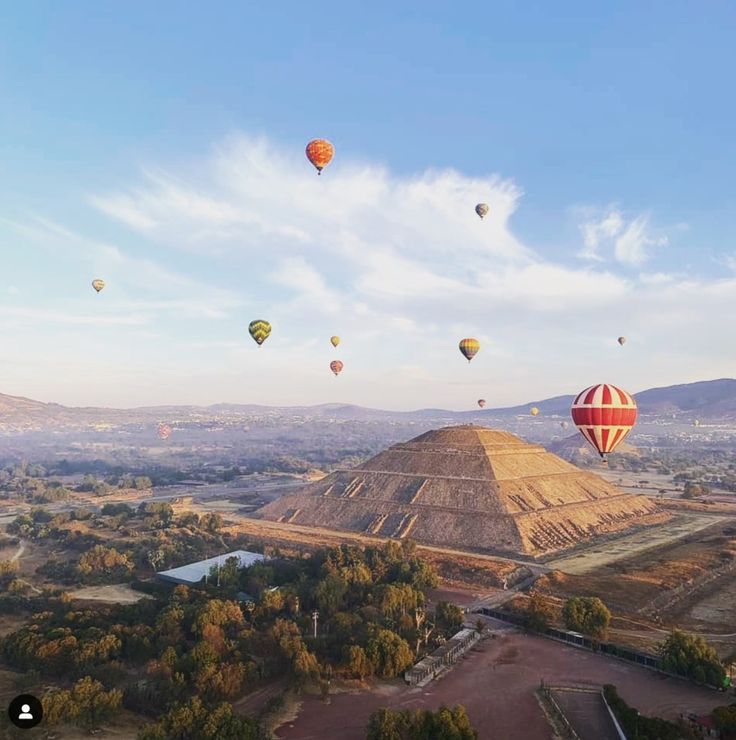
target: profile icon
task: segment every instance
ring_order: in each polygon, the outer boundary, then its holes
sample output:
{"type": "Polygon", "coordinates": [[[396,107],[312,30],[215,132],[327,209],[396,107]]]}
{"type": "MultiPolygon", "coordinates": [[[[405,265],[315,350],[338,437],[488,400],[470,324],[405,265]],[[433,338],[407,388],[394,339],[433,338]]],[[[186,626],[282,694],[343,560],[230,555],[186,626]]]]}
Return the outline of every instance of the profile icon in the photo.
{"type": "Polygon", "coordinates": [[[15,697],[10,703],[8,710],[8,716],[13,725],[22,729],[29,729],[35,727],[42,721],[43,715],[43,708],[39,699],[32,695],[24,694],[15,697]]]}

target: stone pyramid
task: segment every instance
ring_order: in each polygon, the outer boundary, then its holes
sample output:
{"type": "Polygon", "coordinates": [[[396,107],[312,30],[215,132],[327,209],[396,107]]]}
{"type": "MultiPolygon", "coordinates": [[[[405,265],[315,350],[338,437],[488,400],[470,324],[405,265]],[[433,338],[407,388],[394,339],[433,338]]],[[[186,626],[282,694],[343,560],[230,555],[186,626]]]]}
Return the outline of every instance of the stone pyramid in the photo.
{"type": "Polygon", "coordinates": [[[319,481],[264,506],[255,515],[268,520],[351,531],[391,538],[409,537],[417,542],[455,548],[532,556],[568,549],[583,541],[602,534],[663,520],[650,498],[625,493],[593,473],[578,468],[537,445],[530,444],[510,433],[470,425],[441,428],[421,435],[405,443],[396,444],[354,469],[336,471],[319,481]]]}

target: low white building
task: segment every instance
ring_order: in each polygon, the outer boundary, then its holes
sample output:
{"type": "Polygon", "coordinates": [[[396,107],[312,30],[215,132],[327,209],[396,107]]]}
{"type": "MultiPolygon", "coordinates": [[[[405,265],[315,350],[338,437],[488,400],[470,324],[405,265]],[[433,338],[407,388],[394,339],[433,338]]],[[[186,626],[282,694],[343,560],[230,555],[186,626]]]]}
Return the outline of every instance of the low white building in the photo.
{"type": "Polygon", "coordinates": [[[241,568],[247,567],[265,560],[265,555],[248,551],[238,550],[214,557],[157,573],[156,576],[159,580],[177,584],[194,585],[202,581],[205,576],[209,576],[213,567],[223,567],[229,558],[236,557],[241,568]]]}

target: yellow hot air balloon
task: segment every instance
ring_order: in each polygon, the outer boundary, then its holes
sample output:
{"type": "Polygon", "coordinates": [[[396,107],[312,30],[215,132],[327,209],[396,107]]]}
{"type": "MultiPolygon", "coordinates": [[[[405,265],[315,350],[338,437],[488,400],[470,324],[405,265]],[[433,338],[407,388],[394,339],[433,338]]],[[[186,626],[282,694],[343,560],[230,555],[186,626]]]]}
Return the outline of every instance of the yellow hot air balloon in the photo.
{"type": "Polygon", "coordinates": [[[267,321],[260,319],[251,321],[249,325],[249,333],[256,343],[260,346],[267,339],[271,332],[271,324],[267,321]]]}
{"type": "Polygon", "coordinates": [[[101,279],[94,279],[92,282],[92,286],[98,294],[105,286],[105,281],[101,279]]]}
{"type": "Polygon", "coordinates": [[[470,362],[480,349],[480,344],[478,340],[474,338],[464,338],[459,343],[459,350],[466,358],[470,362]]]}
{"type": "Polygon", "coordinates": [[[622,346],[627,342],[626,337],[622,336],[620,336],[619,338],[618,336],[617,342],[622,346]]]}
{"type": "Polygon", "coordinates": [[[533,416],[537,416],[540,412],[538,408],[536,407],[532,407],[530,410],[530,414],[533,416]]]}
{"type": "Polygon", "coordinates": [[[333,347],[337,347],[340,343],[340,337],[336,335],[335,335],[330,338],[330,341],[333,347]]]}
{"type": "Polygon", "coordinates": [[[699,427],[700,425],[700,421],[696,419],[693,423],[695,427],[699,427]]]}

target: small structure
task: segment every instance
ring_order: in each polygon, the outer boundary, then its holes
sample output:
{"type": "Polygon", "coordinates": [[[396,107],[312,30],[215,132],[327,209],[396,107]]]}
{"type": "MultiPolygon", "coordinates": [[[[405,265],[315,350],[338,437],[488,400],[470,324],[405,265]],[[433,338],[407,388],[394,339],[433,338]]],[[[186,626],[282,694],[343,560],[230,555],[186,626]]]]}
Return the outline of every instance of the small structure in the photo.
{"type": "Polygon", "coordinates": [[[241,568],[247,567],[259,562],[263,562],[266,558],[262,554],[241,550],[237,550],[190,564],[156,573],[157,580],[176,584],[195,585],[210,574],[212,567],[222,567],[229,558],[236,558],[241,568]]]}
{"type": "Polygon", "coordinates": [[[430,655],[426,656],[404,674],[405,681],[410,685],[422,686],[434,679],[437,675],[451,666],[477,642],[482,635],[474,629],[464,628],[447,641],[430,655]]]}

